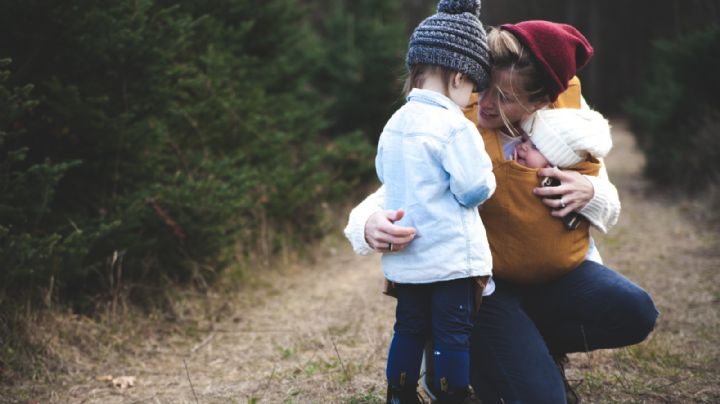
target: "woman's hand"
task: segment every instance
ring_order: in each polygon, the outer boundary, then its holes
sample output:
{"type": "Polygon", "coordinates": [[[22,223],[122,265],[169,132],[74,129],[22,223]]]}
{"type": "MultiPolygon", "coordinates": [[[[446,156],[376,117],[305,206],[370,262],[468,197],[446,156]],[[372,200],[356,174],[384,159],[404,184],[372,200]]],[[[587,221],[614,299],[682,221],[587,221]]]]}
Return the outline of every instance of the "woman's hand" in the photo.
{"type": "Polygon", "coordinates": [[[547,177],[552,177],[558,179],[562,184],[555,187],[537,187],[533,189],[533,193],[542,198],[544,204],[552,208],[551,214],[556,217],[563,217],[571,212],[581,210],[594,197],[594,189],[592,183],[586,178],[578,172],[569,170],[561,170],[555,167],[553,168],[543,168],[538,171],[538,177],[542,178],[547,177]]]}
{"type": "Polygon", "coordinates": [[[365,238],[369,246],[375,250],[381,252],[397,252],[403,250],[412,240],[415,236],[416,232],[414,228],[395,225],[394,222],[400,220],[404,215],[404,210],[400,209],[398,210],[389,210],[379,211],[371,215],[368,219],[365,225],[365,238]]]}

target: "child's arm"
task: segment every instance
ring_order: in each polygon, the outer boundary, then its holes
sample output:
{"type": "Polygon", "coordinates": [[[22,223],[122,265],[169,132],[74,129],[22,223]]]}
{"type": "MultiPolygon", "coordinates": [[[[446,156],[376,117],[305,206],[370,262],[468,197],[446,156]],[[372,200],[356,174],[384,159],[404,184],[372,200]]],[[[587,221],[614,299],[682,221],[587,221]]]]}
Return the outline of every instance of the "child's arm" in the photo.
{"type": "Polygon", "coordinates": [[[477,129],[471,122],[467,120],[467,124],[455,132],[450,138],[441,155],[443,168],[450,174],[450,190],[460,204],[466,207],[476,207],[491,197],[496,187],[495,177],[492,171],[492,163],[489,156],[485,150],[482,138],[477,129]]]}

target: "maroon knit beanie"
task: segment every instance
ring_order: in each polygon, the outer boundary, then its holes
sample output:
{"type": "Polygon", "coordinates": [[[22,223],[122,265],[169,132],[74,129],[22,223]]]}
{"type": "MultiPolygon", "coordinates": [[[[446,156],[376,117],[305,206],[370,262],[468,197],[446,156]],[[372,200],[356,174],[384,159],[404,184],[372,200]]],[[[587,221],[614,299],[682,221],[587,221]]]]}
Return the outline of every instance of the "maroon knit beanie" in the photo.
{"type": "Polygon", "coordinates": [[[543,71],[545,79],[544,83],[552,101],[556,100],[559,94],[567,89],[569,80],[576,74],[577,70],[585,66],[593,54],[593,49],[589,42],[577,29],[570,25],[539,20],[531,20],[518,23],[501,25],[500,29],[507,30],[516,36],[520,42],[528,48],[539,62],[539,66],[543,71]]]}

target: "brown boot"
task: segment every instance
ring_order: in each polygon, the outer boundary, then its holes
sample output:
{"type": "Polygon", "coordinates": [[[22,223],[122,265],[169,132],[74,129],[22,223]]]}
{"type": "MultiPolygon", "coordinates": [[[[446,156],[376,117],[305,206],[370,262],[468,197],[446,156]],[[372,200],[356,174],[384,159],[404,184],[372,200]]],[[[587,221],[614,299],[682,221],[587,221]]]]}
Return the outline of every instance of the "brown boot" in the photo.
{"type": "Polygon", "coordinates": [[[424,400],[421,397],[417,391],[417,387],[416,385],[411,388],[409,386],[397,387],[391,386],[388,382],[387,395],[387,404],[425,404],[424,400]]]}
{"type": "Polygon", "coordinates": [[[470,386],[466,387],[468,388],[450,392],[441,392],[438,396],[437,404],[481,404],[481,400],[476,397],[471,387],[470,386]]]}

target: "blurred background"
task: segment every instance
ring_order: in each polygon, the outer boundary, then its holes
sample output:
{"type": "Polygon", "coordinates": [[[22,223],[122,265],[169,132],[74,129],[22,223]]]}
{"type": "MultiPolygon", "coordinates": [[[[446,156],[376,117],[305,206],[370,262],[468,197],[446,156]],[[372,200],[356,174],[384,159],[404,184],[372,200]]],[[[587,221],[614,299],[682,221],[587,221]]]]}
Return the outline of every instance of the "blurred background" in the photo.
{"type": "MultiPolygon", "coordinates": [[[[707,0],[673,1],[658,1],[640,0],[629,2],[614,0],[605,1],[543,0],[507,0],[499,1],[485,0],[483,4],[484,22],[491,26],[530,19],[542,19],[567,23],[576,27],[587,36],[595,50],[595,56],[582,72],[583,92],[591,105],[606,113],[624,113],[623,102],[639,93],[650,72],[655,43],[662,40],[670,40],[706,29],[720,20],[720,1],[707,0]]],[[[715,48],[704,49],[705,57],[718,59],[720,47],[715,42],[715,48]]],[[[711,75],[708,69],[704,75],[711,75]]]]}
{"type": "MultiPolygon", "coordinates": [[[[5,0],[0,3],[0,296],[6,314],[14,307],[49,307],[60,304],[78,313],[91,313],[99,306],[119,299],[143,305],[162,304],[167,285],[192,285],[204,291],[226,267],[237,273],[269,265],[275,256],[300,256],[323,236],[342,227],[346,216],[335,212],[357,202],[375,183],[373,164],[375,144],[384,123],[399,104],[407,40],[415,24],[434,11],[436,1],[410,0],[222,0],[161,0],[107,1],[5,0]]],[[[647,158],[647,173],[660,187],[695,194],[718,194],[720,156],[720,0],[587,0],[484,0],[482,19],[488,26],[534,18],[575,24],[593,43],[597,55],[581,74],[587,101],[603,113],[629,121],[647,158]]],[[[2,328],[12,326],[14,317],[4,314],[2,328]]]]}

